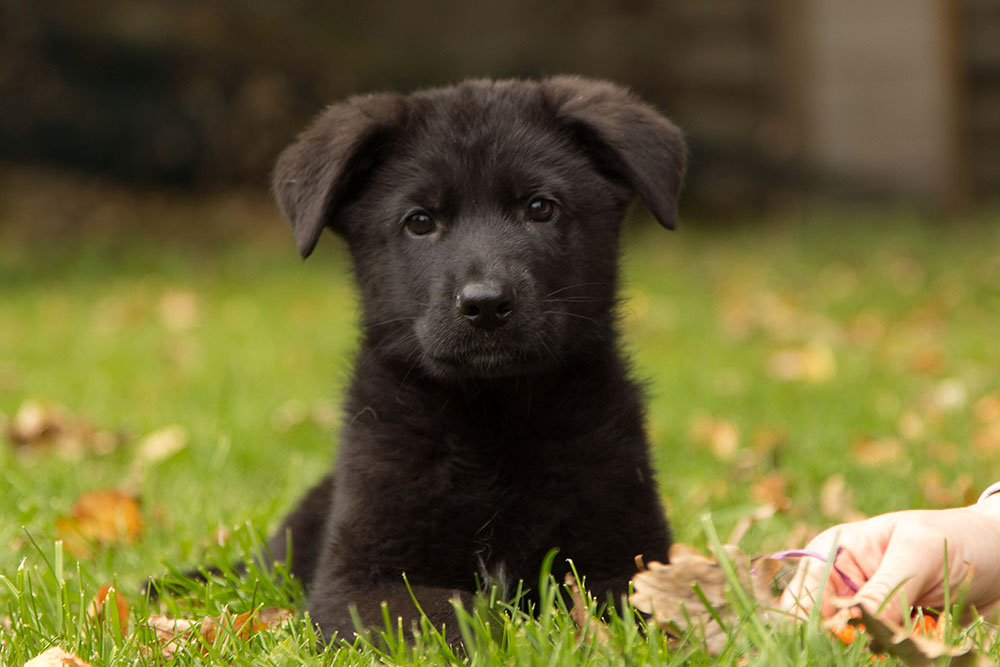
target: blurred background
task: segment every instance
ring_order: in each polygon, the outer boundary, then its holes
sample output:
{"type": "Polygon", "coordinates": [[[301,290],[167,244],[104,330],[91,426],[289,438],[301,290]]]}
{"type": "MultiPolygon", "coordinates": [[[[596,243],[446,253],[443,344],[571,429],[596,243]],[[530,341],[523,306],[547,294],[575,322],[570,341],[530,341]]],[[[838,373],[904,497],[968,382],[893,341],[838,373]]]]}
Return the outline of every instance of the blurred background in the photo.
{"type": "Polygon", "coordinates": [[[473,76],[532,77],[568,72],[616,80],[652,102],[685,130],[692,151],[679,233],[665,234],[639,206],[625,231],[624,331],[639,377],[650,382],[649,429],[666,504],[680,541],[702,541],[701,507],[727,532],[767,505],[778,513],[752,531],[746,553],[798,546],[824,524],[903,507],[940,507],[973,501],[1000,471],[1000,353],[996,338],[1000,291],[1000,0],[366,0],[0,0],[0,509],[0,571],[13,572],[32,548],[21,526],[45,543],[86,492],[117,488],[142,499],[147,531],[127,548],[106,547],[87,565],[96,583],[126,580],[131,591],[163,562],[179,567],[205,562],[214,548],[221,564],[240,554],[225,535],[245,521],[262,530],[276,522],[328,465],[357,338],[355,300],[344,246],[329,234],[304,264],[269,194],[269,173],[277,154],[323,106],[354,93],[441,85],[473,76]]]}
{"type": "Polygon", "coordinates": [[[273,158],[313,114],[338,97],[378,89],[404,90],[453,82],[469,76],[532,77],[570,71],[626,84],[659,107],[687,131],[693,155],[685,206],[713,217],[781,212],[809,197],[906,202],[931,212],[963,213],[1000,194],[1000,4],[994,0],[572,0],[486,2],[387,0],[360,2],[234,0],[5,0],[0,8],[0,162],[7,177],[24,165],[43,166],[144,186],[205,190],[239,187],[264,191],[273,158]]]}

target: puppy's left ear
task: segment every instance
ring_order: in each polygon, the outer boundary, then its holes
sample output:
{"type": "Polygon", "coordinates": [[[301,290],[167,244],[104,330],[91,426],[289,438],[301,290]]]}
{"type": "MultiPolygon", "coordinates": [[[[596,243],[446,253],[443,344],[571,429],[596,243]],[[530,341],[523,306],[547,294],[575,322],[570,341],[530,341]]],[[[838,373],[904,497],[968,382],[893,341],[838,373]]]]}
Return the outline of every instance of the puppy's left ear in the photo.
{"type": "Polygon", "coordinates": [[[405,103],[402,96],[391,93],[381,93],[354,97],[330,107],[320,114],[279,157],[273,173],[272,187],[279,206],[292,225],[298,248],[303,258],[309,257],[326,225],[343,232],[337,222],[339,213],[363,185],[363,176],[374,165],[377,155],[405,121],[405,103]]]}
{"type": "Polygon", "coordinates": [[[676,126],[652,108],[624,89],[608,82],[570,76],[546,78],[542,85],[550,102],[556,109],[557,117],[580,133],[596,150],[599,158],[607,161],[614,171],[627,181],[662,225],[670,229],[676,227],[677,205],[686,165],[686,150],[682,134],[676,126]]]}

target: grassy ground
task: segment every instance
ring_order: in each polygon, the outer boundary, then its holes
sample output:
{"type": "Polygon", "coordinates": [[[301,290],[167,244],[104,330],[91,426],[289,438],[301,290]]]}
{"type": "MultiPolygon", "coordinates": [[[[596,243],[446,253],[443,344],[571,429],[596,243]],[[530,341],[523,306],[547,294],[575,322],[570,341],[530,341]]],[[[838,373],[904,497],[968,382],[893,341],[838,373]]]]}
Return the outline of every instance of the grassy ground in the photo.
{"type": "MultiPolygon", "coordinates": [[[[306,264],[297,259],[291,237],[267,203],[235,196],[196,201],[144,195],[86,196],[58,184],[44,192],[18,192],[8,183],[0,216],[0,410],[9,428],[25,401],[40,401],[42,413],[65,423],[88,422],[76,444],[14,443],[0,435],[0,664],[18,664],[55,643],[96,664],[163,662],[142,646],[153,641],[147,630],[122,633],[87,619],[86,603],[103,584],[115,583],[131,606],[132,628],[160,609],[136,593],[146,575],[177,567],[242,558],[330,463],[339,415],[336,409],[354,346],[354,298],[343,249],[330,237],[306,264]],[[142,529],[80,556],[59,547],[60,523],[83,493],[122,487],[141,498],[142,529]],[[143,436],[172,424],[183,428],[182,449],[165,457],[140,453],[143,436]],[[116,432],[95,448],[92,429],[116,432]]],[[[650,395],[649,424],[662,491],[678,540],[705,547],[704,513],[723,537],[762,504],[780,508],[775,517],[755,523],[740,544],[750,554],[801,545],[813,531],[847,517],[907,507],[934,507],[966,502],[1000,475],[1000,424],[992,406],[999,400],[1000,215],[958,223],[919,219],[905,213],[870,211],[817,215],[794,221],[749,221],[729,229],[689,220],[673,235],[639,219],[627,229],[625,339],[650,395]]],[[[534,620],[508,613],[500,632],[468,627],[472,661],[482,664],[566,664],[592,659],[616,664],[713,663],[695,639],[670,653],[660,633],[640,634],[629,619],[613,622],[608,644],[580,644],[566,612],[534,620]]],[[[456,661],[457,657],[430,632],[380,653],[373,646],[341,644],[318,654],[302,621],[244,639],[220,633],[211,647],[187,647],[174,658],[180,663],[293,664],[301,660],[340,664],[456,661]]],[[[815,626],[779,629],[758,636],[748,622],[718,661],[757,664],[869,664],[863,646],[844,647],[815,626]]],[[[193,587],[193,596],[168,601],[167,614],[187,618],[302,603],[294,587],[251,578],[193,587]]],[[[1000,649],[978,639],[996,657],[1000,649]]]]}

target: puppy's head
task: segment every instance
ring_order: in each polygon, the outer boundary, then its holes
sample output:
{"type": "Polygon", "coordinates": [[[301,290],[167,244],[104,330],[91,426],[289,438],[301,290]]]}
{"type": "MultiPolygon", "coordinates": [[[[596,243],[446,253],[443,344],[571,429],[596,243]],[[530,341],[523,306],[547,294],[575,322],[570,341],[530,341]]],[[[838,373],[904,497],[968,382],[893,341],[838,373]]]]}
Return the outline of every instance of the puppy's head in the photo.
{"type": "Polygon", "coordinates": [[[406,96],[384,94],[356,97],[326,109],[280,157],[274,175],[274,188],[281,210],[290,219],[301,254],[308,257],[326,226],[348,240],[361,293],[366,343],[373,352],[417,363],[442,378],[515,376],[549,368],[612,342],[618,231],[627,201],[637,193],[664,226],[673,228],[686,155],[680,132],[669,121],[616,85],[572,77],[558,77],[540,81],[474,81],[406,96]]]}

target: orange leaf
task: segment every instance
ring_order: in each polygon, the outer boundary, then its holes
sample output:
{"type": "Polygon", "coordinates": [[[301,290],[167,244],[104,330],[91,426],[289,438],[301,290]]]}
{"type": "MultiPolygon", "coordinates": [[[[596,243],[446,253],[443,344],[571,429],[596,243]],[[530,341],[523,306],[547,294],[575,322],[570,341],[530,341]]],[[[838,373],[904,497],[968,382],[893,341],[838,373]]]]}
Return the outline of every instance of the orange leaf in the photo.
{"type": "Polygon", "coordinates": [[[93,543],[101,545],[133,541],[141,535],[144,527],[138,499],[116,490],[102,490],[85,494],[78,499],[71,510],[69,517],[60,517],[57,521],[57,530],[65,543],[67,550],[79,557],[89,556],[93,543]]]}
{"type": "Polygon", "coordinates": [[[92,599],[87,608],[87,615],[97,620],[99,625],[103,625],[105,604],[109,596],[114,596],[114,600],[117,608],[118,618],[122,635],[126,635],[128,623],[130,607],[121,595],[114,589],[112,585],[104,585],[92,599]]]}

